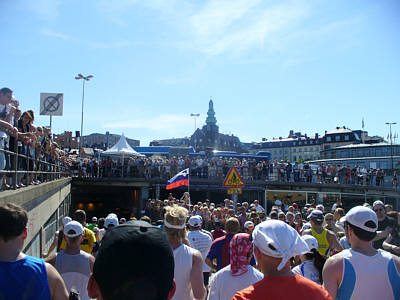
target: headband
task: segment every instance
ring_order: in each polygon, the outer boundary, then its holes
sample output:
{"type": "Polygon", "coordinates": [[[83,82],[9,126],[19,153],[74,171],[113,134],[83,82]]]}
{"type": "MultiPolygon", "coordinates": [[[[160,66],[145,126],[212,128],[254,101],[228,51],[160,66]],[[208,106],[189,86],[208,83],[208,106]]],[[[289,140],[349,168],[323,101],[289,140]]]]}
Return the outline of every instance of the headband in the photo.
{"type": "Polygon", "coordinates": [[[164,220],[164,225],[169,228],[174,229],[183,229],[187,226],[186,225],[185,223],[180,225],[176,225],[170,224],[165,218],[164,220]]]}

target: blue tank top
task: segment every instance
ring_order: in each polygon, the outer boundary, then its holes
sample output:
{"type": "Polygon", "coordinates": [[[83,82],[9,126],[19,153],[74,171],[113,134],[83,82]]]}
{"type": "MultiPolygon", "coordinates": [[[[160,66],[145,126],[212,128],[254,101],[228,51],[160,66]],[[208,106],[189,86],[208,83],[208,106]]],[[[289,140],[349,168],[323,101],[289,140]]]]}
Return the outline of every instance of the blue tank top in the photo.
{"type": "Polygon", "coordinates": [[[51,295],[47,275],[46,267],[43,260],[32,256],[27,256],[19,260],[11,262],[6,262],[0,261],[0,300],[7,300],[11,299],[20,300],[51,300],[51,295]]]}

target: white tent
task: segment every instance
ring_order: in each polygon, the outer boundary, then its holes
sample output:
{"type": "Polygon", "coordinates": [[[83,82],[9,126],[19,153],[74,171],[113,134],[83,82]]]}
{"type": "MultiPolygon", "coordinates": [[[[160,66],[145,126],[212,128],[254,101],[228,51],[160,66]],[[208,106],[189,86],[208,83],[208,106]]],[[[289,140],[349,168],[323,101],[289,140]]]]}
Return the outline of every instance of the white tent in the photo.
{"type": "Polygon", "coordinates": [[[109,149],[101,153],[102,156],[117,156],[122,158],[122,164],[121,177],[123,177],[124,158],[127,157],[143,157],[145,156],[135,151],[127,142],[126,138],[122,135],[118,142],[112,147],[109,149]]]}
{"type": "Polygon", "coordinates": [[[138,157],[142,157],[145,156],[135,151],[127,142],[126,138],[122,135],[118,142],[112,147],[109,149],[101,153],[102,156],[112,156],[127,157],[134,156],[138,157]]]}

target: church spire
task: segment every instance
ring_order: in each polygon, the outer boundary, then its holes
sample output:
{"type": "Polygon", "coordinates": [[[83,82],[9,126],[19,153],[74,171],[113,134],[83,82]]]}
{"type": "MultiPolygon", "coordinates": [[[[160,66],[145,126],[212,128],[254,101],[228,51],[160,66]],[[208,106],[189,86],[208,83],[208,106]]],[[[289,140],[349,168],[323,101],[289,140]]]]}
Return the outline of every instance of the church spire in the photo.
{"type": "Polygon", "coordinates": [[[215,117],[215,114],[213,106],[213,102],[210,98],[209,105],[209,109],[207,113],[206,125],[216,125],[217,121],[215,117]]]}

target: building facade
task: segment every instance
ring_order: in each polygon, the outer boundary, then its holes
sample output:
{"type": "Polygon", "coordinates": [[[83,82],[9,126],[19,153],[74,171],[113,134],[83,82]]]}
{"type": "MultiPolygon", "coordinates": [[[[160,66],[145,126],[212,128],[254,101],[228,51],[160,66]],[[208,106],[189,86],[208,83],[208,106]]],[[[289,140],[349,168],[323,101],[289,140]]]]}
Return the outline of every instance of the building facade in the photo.
{"type": "Polygon", "coordinates": [[[174,138],[170,139],[154,140],[150,142],[149,146],[186,146],[186,147],[190,145],[190,139],[187,137],[183,137],[185,138],[174,138]]]}
{"type": "Polygon", "coordinates": [[[393,170],[400,171],[400,144],[395,144],[391,145],[385,142],[374,144],[356,144],[341,146],[324,150],[321,151],[321,158],[310,163],[318,163],[342,165],[350,166],[352,168],[357,167],[364,167],[368,169],[383,169],[387,175],[391,175],[392,167],[393,164],[393,170]]]}
{"type": "Polygon", "coordinates": [[[260,143],[255,143],[251,149],[252,152],[263,151],[270,152],[272,160],[287,160],[293,162],[298,161],[302,161],[314,159],[318,159],[322,141],[319,137],[318,133],[315,134],[314,137],[310,137],[305,134],[301,134],[301,132],[295,132],[291,129],[287,138],[282,138],[282,137],[265,140],[260,143]]]}
{"type": "Polygon", "coordinates": [[[79,147],[79,143],[78,138],[74,137],[73,136],[71,131],[64,131],[64,133],[60,134],[53,134],[53,139],[61,148],[66,149],[78,149],[79,147]]]}
{"type": "Polygon", "coordinates": [[[217,123],[213,106],[213,102],[211,99],[209,102],[209,108],[207,114],[206,124],[201,129],[197,129],[190,138],[190,144],[197,152],[201,151],[210,152],[215,150],[224,151],[233,151],[238,153],[242,153],[241,143],[238,137],[231,135],[223,134],[219,133],[219,127],[217,123]]]}
{"type": "Polygon", "coordinates": [[[288,137],[284,138],[281,137],[268,140],[264,139],[261,143],[256,143],[250,148],[252,152],[259,151],[266,151],[271,153],[271,158],[274,160],[288,160],[293,162],[298,161],[303,161],[316,160],[320,159],[320,151],[322,151],[348,145],[363,144],[375,144],[383,141],[383,139],[379,137],[372,137],[368,136],[368,132],[361,130],[352,130],[344,126],[342,127],[337,127],[331,131],[325,131],[325,135],[321,136],[317,133],[311,137],[301,133],[290,130],[288,137]]]}
{"type": "Polygon", "coordinates": [[[353,144],[358,144],[363,143],[366,139],[370,140],[370,137],[368,137],[368,132],[361,130],[352,130],[344,126],[342,127],[337,127],[333,130],[329,132],[325,131],[325,135],[322,137],[321,150],[324,150],[341,146],[353,144]]]}
{"type": "MultiPolygon", "coordinates": [[[[96,148],[105,150],[111,147],[116,144],[119,140],[121,136],[116,134],[111,134],[107,131],[105,134],[95,133],[86,136],[82,136],[82,145],[83,147],[92,148],[96,148]]],[[[128,143],[131,147],[135,147],[140,146],[140,142],[141,141],[128,138],[126,138],[126,139],[128,143]]]]}

